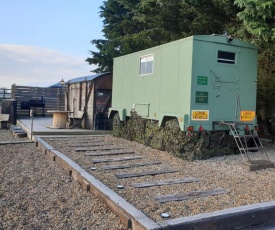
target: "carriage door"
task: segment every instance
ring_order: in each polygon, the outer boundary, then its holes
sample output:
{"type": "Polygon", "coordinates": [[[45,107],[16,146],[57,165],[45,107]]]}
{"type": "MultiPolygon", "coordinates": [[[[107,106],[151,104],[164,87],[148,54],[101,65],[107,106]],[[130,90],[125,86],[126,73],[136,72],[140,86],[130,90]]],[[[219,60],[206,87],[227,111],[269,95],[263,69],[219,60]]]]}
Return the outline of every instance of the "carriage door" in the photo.
{"type": "MultiPolygon", "coordinates": [[[[216,61],[214,70],[211,70],[213,89],[213,121],[235,121],[236,106],[237,104],[239,87],[239,83],[241,76],[238,75],[238,47],[236,47],[225,45],[216,45],[216,61]]],[[[239,115],[239,109],[237,113],[239,115]]],[[[237,114],[237,120],[239,117],[237,114]]]]}

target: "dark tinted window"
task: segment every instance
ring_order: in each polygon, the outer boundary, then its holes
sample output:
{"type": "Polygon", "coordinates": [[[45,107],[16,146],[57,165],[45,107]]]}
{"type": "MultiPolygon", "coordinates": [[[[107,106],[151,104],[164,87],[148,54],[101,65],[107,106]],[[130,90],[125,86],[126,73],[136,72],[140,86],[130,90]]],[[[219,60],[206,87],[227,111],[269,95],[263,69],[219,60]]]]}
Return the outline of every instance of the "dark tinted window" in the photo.
{"type": "Polygon", "coordinates": [[[232,52],[220,51],[218,51],[218,62],[220,63],[235,64],[235,62],[236,54],[232,52]]]}

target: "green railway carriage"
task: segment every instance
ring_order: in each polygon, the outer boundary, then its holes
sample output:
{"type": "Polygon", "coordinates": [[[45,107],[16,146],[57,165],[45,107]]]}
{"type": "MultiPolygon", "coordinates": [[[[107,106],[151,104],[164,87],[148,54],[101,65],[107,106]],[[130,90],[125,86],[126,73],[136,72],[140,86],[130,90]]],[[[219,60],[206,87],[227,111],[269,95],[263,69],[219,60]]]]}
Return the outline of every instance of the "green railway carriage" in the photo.
{"type": "Polygon", "coordinates": [[[112,106],[109,110],[109,116],[113,117],[115,113],[118,113],[121,121],[125,121],[133,109],[144,118],[158,121],[160,126],[164,125],[168,120],[177,119],[181,131],[222,130],[228,130],[228,126],[223,125],[227,122],[241,122],[245,125],[256,126],[256,90],[257,68],[257,48],[250,44],[234,38],[221,35],[199,35],[189,37],[114,59],[112,106]]]}

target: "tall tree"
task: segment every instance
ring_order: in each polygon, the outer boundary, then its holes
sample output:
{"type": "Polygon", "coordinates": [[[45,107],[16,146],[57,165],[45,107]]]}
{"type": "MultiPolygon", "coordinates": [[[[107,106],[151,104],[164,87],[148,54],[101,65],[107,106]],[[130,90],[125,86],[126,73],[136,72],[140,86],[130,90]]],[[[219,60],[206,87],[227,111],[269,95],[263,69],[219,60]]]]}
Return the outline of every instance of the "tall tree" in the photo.
{"type": "Polygon", "coordinates": [[[238,7],[234,6],[234,0],[185,0],[186,5],[182,12],[185,20],[187,19],[189,20],[184,22],[185,25],[189,25],[189,34],[193,35],[200,34],[213,34],[211,33],[221,34],[225,32],[233,33],[235,29],[234,29],[238,22],[236,15],[238,12],[238,7]],[[193,12],[191,17],[186,16],[184,13],[189,11],[193,12]]]}
{"type": "Polygon", "coordinates": [[[95,45],[100,52],[90,51],[92,57],[85,59],[90,64],[95,64],[99,67],[93,71],[98,72],[107,72],[112,71],[113,58],[139,50],[140,50],[140,47],[144,47],[143,41],[138,39],[137,38],[136,34],[141,30],[142,24],[136,22],[133,18],[133,14],[135,7],[139,5],[139,0],[130,0],[126,1],[122,0],[108,0],[103,2],[103,6],[100,7],[100,17],[103,18],[103,31],[105,39],[95,39],[90,42],[95,45]]]}
{"type": "Polygon", "coordinates": [[[112,66],[113,58],[130,53],[192,35],[201,34],[221,33],[226,30],[229,31],[232,25],[236,25],[236,19],[237,7],[233,5],[233,0],[187,0],[183,1],[175,0],[106,0],[100,10],[100,15],[103,19],[104,26],[103,31],[105,39],[95,39],[91,42],[97,46],[98,52],[91,51],[92,57],[85,59],[90,64],[95,64],[99,66],[94,72],[112,71],[112,66]]]}
{"type": "Polygon", "coordinates": [[[260,115],[263,120],[267,120],[269,118],[274,117],[275,113],[275,43],[275,17],[274,19],[275,11],[275,6],[273,1],[253,0],[235,0],[235,4],[241,8],[241,10],[238,14],[238,16],[243,23],[243,26],[241,30],[239,30],[243,36],[243,38],[258,46],[259,50],[259,54],[257,94],[257,111],[260,115]]]}
{"type": "Polygon", "coordinates": [[[181,10],[183,3],[182,1],[172,0],[141,0],[140,5],[135,12],[135,20],[139,21],[145,25],[140,33],[141,36],[149,38],[150,42],[146,48],[153,46],[159,45],[164,43],[178,39],[181,37],[180,24],[181,19],[182,19],[180,10],[181,10]]]}
{"type": "Polygon", "coordinates": [[[275,41],[275,17],[274,19],[275,11],[275,5],[273,0],[235,0],[235,4],[242,8],[242,11],[238,13],[238,16],[242,21],[245,29],[252,35],[251,40],[253,43],[258,44],[266,43],[271,41],[275,41]]]}

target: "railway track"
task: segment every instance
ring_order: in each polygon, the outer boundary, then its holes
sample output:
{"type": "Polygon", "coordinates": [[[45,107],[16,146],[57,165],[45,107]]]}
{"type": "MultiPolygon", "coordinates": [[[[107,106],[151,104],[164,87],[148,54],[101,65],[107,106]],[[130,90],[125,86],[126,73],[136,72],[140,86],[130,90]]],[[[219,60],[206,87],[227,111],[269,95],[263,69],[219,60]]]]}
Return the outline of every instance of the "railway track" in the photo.
{"type": "MultiPolygon", "coordinates": [[[[125,146],[115,140],[111,140],[104,136],[87,136],[82,138],[76,137],[55,137],[39,139],[37,146],[41,148],[51,159],[55,161],[82,184],[83,188],[90,190],[101,197],[108,204],[117,194],[125,201],[124,205],[133,205],[134,211],[138,210],[139,215],[137,216],[126,210],[122,211],[123,215],[118,211],[117,213],[128,228],[137,229],[165,229],[168,225],[172,229],[177,229],[177,226],[194,226],[190,229],[201,229],[193,227],[208,223],[210,229],[222,229],[242,227],[252,226],[256,223],[261,224],[268,222],[275,221],[275,217],[268,217],[267,215],[259,214],[260,219],[255,221],[255,219],[243,221],[239,226],[234,226],[235,210],[227,212],[223,211],[223,216],[218,210],[224,209],[222,203],[230,201],[230,189],[227,187],[222,187],[227,183],[213,183],[205,178],[196,177],[194,172],[189,171],[172,156],[166,157],[161,156],[153,152],[146,147],[141,145],[135,146],[125,146]],[[82,177],[82,169],[94,178],[108,187],[113,195],[97,194],[105,191],[99,191],[86,179],[82,177]],[[212,203],[222,202],[216,205],[216,215],[203,214],[202,208],[212,203]],[[191,213],[192,205],[197,203],[202,206],[191,213]],[[66,160],[74,165],[76,163],[79,167],[80,172],[73,168],[66,160]],[[196,214],[191,217],[187,217],[186,214],[196,214]],[[218,225],[226,227],[224,228],[217,228],[218,225]],[[144,223],[140,222],[140,218],[144,220],[144,223]],[[65,156],[62,160],[62,152],[65,156]],[[180,208],[180,212],[175,211],[180,208]],[[182,218],[182,222],[178,222],[182,218]]],[[[273,205],[263,208],[262,204],[252,208],[248,207],[238,211],[240,216],[244,215],[249,216],[252,209],[254,215],[256,210],[273,209],[273,205]]],[[[112,203],[111,207],[115,212],[123,208],[112,203]]]]}
{"type": "MultiPolygon", "coordinates": [[[[129,185],[135,188],[144,188],[156,186],[159,186],[158,192],[162,196],[151,196],[155,201],[161,203],[169,202],[169,199],[162,200],[161,197],[167,197],[168,194],[171,201],[174,200],[192,199],[211,195],[226,194],[230,191],[222,188],[216,188],[205,190],[204,189],[200,190],[192,191],[185,193],[166,194],[165,191],[161,192],[161,186],[166,185],[171,185],[189,183],[195,183],[202,180],[198,178],[180,177],[179,169],[174,168],[165,162],[161,161],[157,161],[150,159],[150,156],[141,155],[136,151],[132,151],[119,145],[111,144],[103,140],[102,137],[95,137],[88,139],[84,139],[82,144],[69,145],[70,142],[64,141],[63,145],[67,145],[73,149],[70,149],[83,157],[85,157],[87,162],[92,161],[94,165],[97,164],[97,170],[102,174],[106,173],[106,170],[112,170],[112,172],[108,172],[108,177],[111,176],[117,178],[117,184],[122,184],[129,185]],[[140,177],[141,182],[139,182],[137,187],[132,182],[134,177],[140,177]],[[161,174],[165,180],[154,180],[154,176],[161,174]],[[148,177],[151,177],[149,183],[148,181],[148,177]],[[125,179],[122,181],[119,179],[125,179]],[[120,161],[120,163],[116,162],[120,161]]],[[[96,177],[98,173],[95,173],[95,167],[91,166],[93,173],[96,177]]],[[[84,167],[88,168],[85,164],[84,167]]]]}

